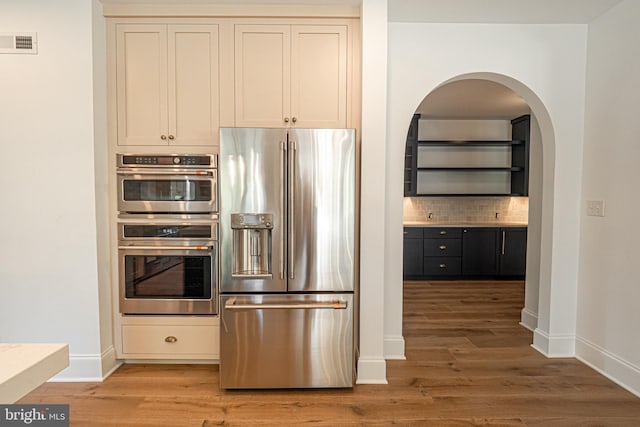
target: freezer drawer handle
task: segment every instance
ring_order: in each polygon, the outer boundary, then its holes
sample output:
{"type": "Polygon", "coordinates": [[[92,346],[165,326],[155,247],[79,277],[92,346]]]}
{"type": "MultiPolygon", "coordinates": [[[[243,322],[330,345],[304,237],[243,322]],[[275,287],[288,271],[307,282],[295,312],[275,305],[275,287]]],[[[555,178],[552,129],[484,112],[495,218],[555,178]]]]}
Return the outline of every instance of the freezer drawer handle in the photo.
{"type": "Polygon", "coordinates": [[[308,302],[292,303],[288,304],[284,303],[268,304],[251,304],[253,303],[244,304],[236,303],[235,299],[230,299],[225,304],[225,309],[231,309],[235,310],[244,309],[347,309],[347,302],[342,301],[320,302],[308,302]]]}

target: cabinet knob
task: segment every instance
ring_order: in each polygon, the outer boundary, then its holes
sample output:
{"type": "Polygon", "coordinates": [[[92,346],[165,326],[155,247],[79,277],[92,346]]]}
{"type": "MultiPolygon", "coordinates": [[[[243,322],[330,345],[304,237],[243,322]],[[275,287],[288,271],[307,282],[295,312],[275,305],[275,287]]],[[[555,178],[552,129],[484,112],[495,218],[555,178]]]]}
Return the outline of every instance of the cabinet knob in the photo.
{"type": "Polygon", "coordinates": [[[175,136],[173,135],[169,135],[168,138],[170,140],[174,140],[175,138],[175,136]]]}
{"type": "Polygon", "coordinates": [[[168,343],[174,343],[178,341],[177,337],[173,336],[168,336],[163,340],[168,343]]]}
{"type": "Polygon", "coordinates": [[[295,123],[297,122],[297,118],[296,117],[292,117],[292,122],[295,123]]]}
{"type": "Polygon", "coordinates": [[[439,248],[440,250],[444,250],[446,249],[446,245],[440,245],[439,248]]]}
{"type": "Polygon", "coordinates": [[[285,123],[288,123],[289,121],[289,117],[284,117],[284,119],[283,119],[285,123]]]}
{"type": "Polygon", "coordinates": [[[161,140],[166,140],[167,138],[167,136],[166,135],[162,135],[160,136],[161,140]]]}
{"type": "Polygon", "coordinates": [[[443,269],[441,268],[446,268],[446,264],[442,263],[443,264],[439,264],[439,268],[443,269]]]}

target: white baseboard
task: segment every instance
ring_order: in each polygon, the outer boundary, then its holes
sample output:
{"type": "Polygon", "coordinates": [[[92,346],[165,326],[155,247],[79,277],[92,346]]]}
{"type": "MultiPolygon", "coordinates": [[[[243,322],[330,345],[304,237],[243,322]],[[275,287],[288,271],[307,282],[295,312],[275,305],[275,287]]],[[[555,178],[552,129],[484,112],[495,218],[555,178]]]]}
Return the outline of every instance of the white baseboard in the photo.
{"type": "Polygon", "coordinates": [[[612,381],[639,397],[640,397],[640,368],[618,356],[595,344],[581,337],[577,337],[576,342],[576,358],[612,381]]]}
{"type": "Polygon", "coordinates": [[[365,358],[361,357],[358,360],[357,384],[387,384],[386,375],[386,363],[384,359],[380,358],[381,359],[365,358]]]}
{"type": "Polygon", "coordinates": [[[537,313],[533,312],[524,307],[521,312],[521,320],[520,325],[534,332],[537,327],[538,322],[538,318],[537,313]]]}
{"type": "Polygon", "coordinates": [[[405,343],[404,339],[402,335],[398,336],[384,336],[384,356],[385,360],[406,360],[405,353],[405,343]]]}
{"type": "Polygon", "coordinates": [[[69,366],[51,379],[48,381],[55,382],[101,382],[117,369],[122,363],[115,358],[115,352],[112,345],[101,354],[69,354],[69,366]]]}
{"type": "Polygon", "coordinates": [[[575,335],[550,335],[538,328],[535,328],[533,338],[533,342],[532,347],[547,357],[552,358],[571,357],[575,357],[575,335]]]}

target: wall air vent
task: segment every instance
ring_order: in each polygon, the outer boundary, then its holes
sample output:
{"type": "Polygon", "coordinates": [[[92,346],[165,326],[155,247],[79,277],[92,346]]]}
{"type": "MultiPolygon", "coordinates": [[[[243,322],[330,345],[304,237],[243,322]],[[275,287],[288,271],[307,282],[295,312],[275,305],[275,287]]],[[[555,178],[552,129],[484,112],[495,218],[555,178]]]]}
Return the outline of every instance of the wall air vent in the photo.
{"type": "Polygon", "coordinates": [[[18,33],[0,33],[0,54],[37,54],[37,33],[29,33],[22,32],[18,33]]]}

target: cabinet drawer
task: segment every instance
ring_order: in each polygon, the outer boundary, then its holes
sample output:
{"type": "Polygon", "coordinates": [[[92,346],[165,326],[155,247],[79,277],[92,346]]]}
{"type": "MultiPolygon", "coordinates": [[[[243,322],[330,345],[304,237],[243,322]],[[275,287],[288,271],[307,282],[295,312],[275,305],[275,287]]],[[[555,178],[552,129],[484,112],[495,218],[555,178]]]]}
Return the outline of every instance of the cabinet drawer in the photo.
{"type": "Polygon", "coordinates": [[[424,275],[429,276],[440,276],[461,275],[461,257],[424,257],[424,275]]]}
{"type": "Polygon", "coordinates": [[[417,227],[405,227],[404,230],[404,238],[417,239],[421,239],[423,236],[423,228],[417,227]]]}
{"type": "Polygon", "coordinates": [[[424,230],[423,234],[424,238],[437,238],[450,239],[461,238],[462,234],[462,228],[442,227],[444,228],[436,227],[429,227],[422,230],[424,230]]]}
{"type": "Polygon", "coordinates": [[[180,356],[190,356],[199,355],[219,358],[219,330],[216,326],[202,325],[193,326],[189,325],[172,326],[168,325],[122,325],[123,353],[130,354],[162,355],[167,358],[180,358],[180,356]]]}
{"type": "Polygon", "coordinates": [[[449,257],[457,257],[461,256],[461,251],[462,247],[461,243],[461,239],[423,239],[424,245],[423,249],[424,251],[424,256],[449,257]]]}

